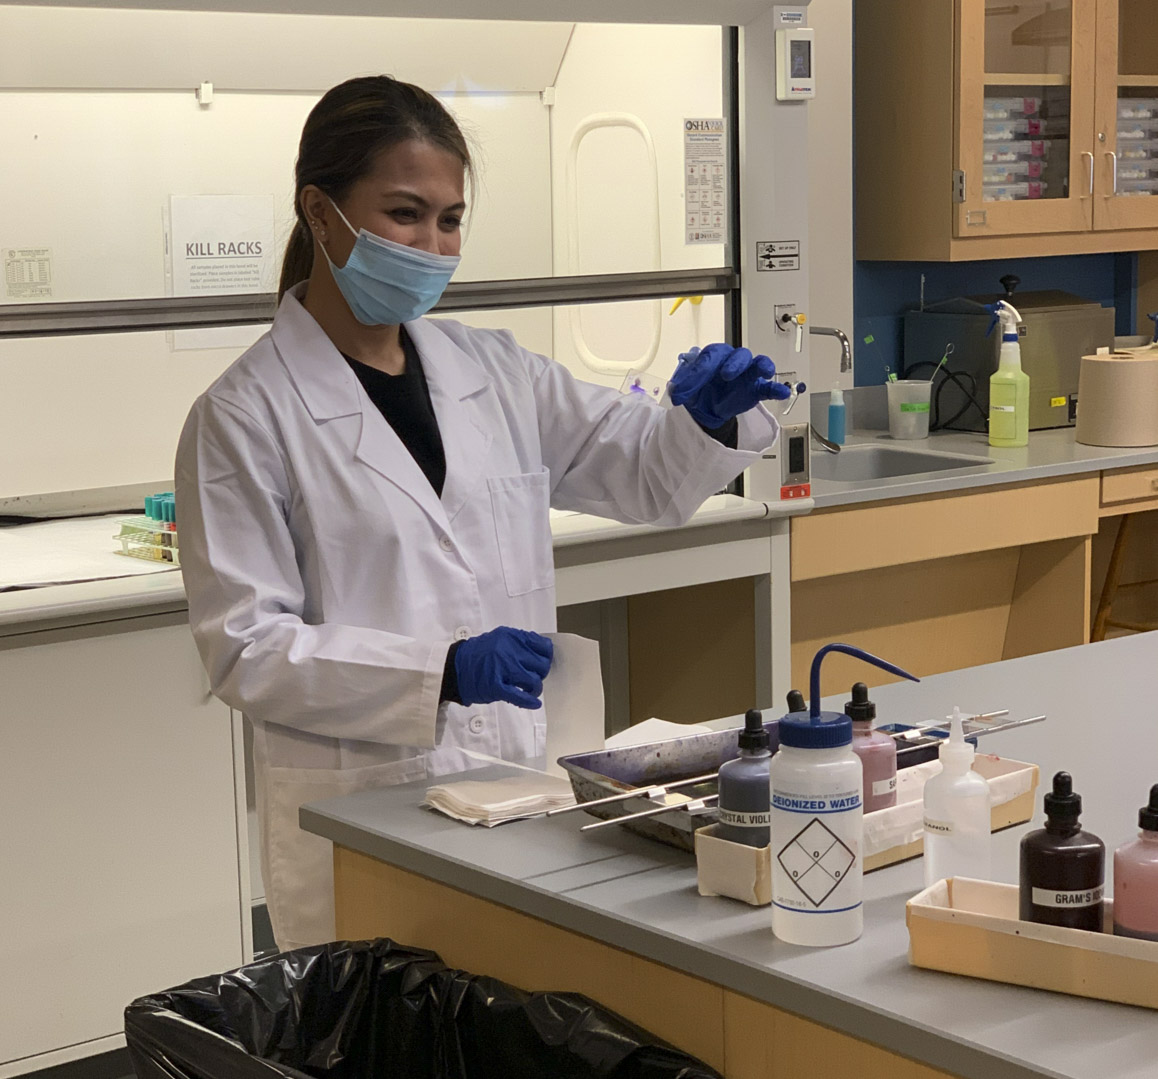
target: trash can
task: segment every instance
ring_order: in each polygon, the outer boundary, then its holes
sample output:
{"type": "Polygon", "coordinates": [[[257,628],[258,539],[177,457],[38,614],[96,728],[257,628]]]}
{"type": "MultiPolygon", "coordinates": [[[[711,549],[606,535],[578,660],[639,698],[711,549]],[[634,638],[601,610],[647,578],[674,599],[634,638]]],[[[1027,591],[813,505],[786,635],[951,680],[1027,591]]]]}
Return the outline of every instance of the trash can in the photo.
{"type": "Polygon", "coordinates": [[[718,1073],[581,995],[572,993],[525,992],[495,979],[447,968],[435,953],[382,940],[339,942],[292,951],[134,1001],[124,1011],[128,1049],[138,1079],[372,1079],[595,1079],[720,1079],[718,1073]]]}

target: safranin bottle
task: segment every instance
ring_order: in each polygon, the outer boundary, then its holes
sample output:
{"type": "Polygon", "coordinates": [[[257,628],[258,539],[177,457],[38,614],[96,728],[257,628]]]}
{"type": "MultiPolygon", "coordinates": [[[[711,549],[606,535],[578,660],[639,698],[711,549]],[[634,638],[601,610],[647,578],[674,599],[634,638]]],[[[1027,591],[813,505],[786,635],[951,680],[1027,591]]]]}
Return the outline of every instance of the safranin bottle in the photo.
{"type": "Polygon", "coordinates": [[[1022,920],[1063,927],[1101,932],[1103,928],[1103,909],[1105,850],[1100,838],[1082,830],[1079,822],[1082,806],[1081,797],[1072,791],[1072,777],[1064,771],[1054,776],[1052,792],[1045,794],[1046,826],[1023,837],[1020,850],[1020,916],[1022,920]]]}

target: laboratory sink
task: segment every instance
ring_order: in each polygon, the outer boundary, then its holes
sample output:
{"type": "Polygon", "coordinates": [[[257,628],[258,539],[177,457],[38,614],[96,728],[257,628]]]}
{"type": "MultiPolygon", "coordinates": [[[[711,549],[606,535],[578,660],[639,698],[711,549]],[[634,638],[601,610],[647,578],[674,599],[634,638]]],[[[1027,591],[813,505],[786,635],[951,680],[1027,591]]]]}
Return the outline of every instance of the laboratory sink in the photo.
{"type": "Polygon", "coordinates": [[[890,445],[865,444],[847,446],[838,454],[831,454],[814,447],[811,459],[812,480],[851,483],[942,472],[947,470],[986,466],[994,462],[988,458],[890,445]]]}

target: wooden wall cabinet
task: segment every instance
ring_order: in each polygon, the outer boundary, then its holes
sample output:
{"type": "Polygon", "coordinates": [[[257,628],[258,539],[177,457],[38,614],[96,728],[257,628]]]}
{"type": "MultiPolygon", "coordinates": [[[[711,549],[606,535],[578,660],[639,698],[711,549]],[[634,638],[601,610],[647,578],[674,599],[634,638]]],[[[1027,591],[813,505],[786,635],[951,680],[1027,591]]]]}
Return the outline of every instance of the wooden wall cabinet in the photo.
{"type": "Polygon", "coordinates": [[[861,259],[953,261],[1158,248],[1158,4],[1153,0],[887,0],[870,0],[855,7],[856,89],[857,257],[861,259]]]}

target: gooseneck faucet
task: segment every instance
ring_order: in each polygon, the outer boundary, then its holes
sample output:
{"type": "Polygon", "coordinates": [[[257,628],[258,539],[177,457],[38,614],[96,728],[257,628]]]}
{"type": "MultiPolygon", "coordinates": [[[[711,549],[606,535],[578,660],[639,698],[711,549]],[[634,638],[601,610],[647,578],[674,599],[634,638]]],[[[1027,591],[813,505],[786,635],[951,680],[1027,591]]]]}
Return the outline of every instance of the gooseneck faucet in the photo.
{"type": "Polygon", "coordinates": [[[840,365],[840,373],[846,373],[853,370],[851,343],[845,333],[838,328],[825,326],[811,325],[808,332],[812,335],[830,336],[836,338],[840,343],[842,351],[840,365]]]}

